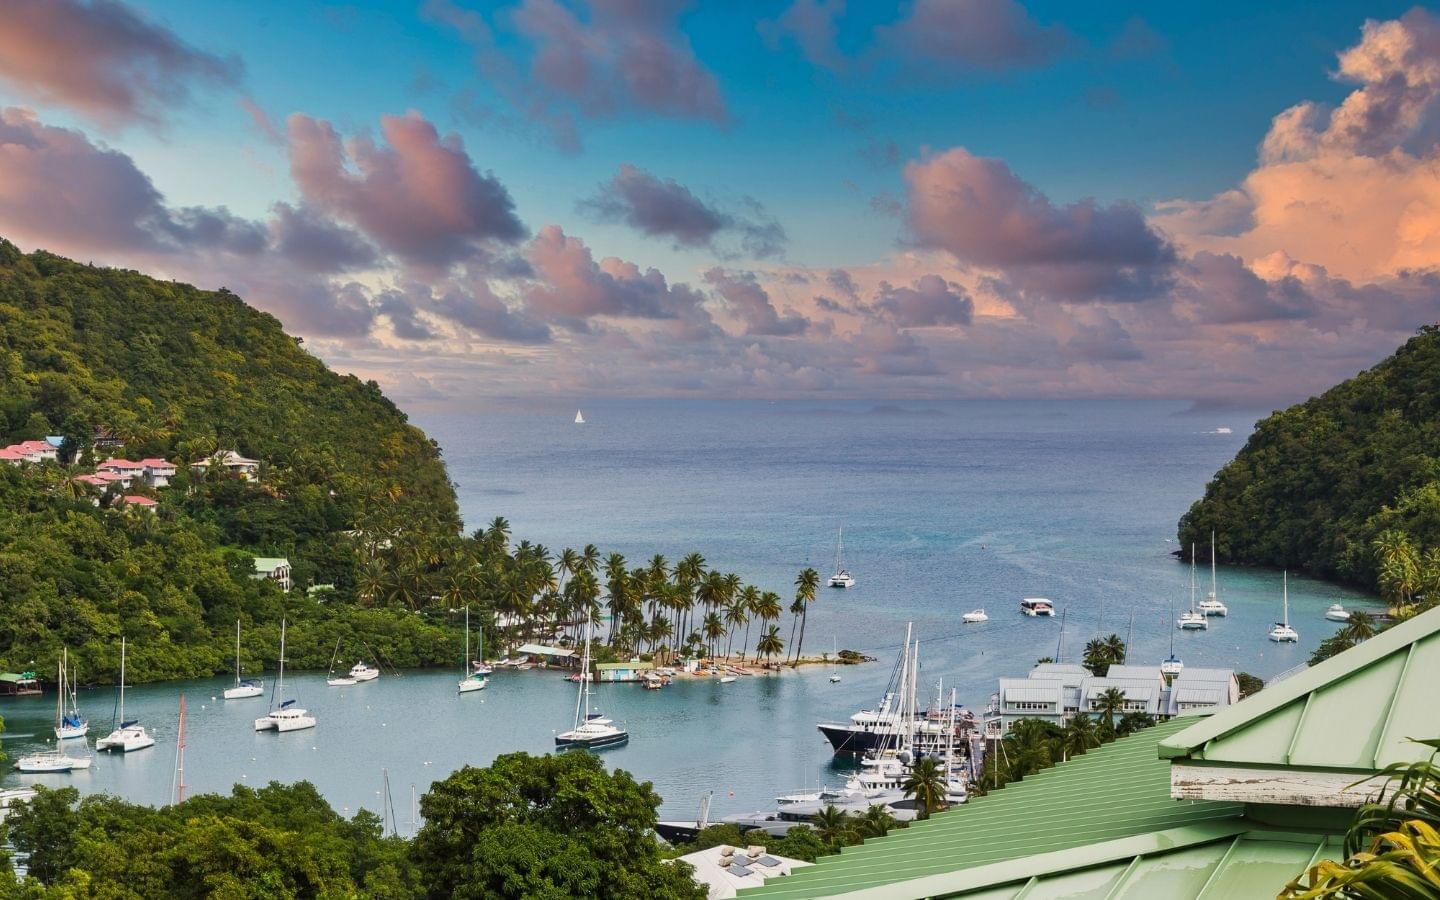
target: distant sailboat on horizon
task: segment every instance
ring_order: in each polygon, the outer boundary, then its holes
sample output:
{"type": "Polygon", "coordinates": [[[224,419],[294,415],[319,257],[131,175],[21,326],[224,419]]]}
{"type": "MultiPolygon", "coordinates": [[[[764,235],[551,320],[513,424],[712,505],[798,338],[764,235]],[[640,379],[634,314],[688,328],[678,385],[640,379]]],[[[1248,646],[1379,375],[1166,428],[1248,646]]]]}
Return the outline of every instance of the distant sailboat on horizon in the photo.
{"type": "Polygon", "coordinates": [[[577,409],[574,421],[575,424],[585,424],[586,420],[584,419],[582,411],[577,409]]]}

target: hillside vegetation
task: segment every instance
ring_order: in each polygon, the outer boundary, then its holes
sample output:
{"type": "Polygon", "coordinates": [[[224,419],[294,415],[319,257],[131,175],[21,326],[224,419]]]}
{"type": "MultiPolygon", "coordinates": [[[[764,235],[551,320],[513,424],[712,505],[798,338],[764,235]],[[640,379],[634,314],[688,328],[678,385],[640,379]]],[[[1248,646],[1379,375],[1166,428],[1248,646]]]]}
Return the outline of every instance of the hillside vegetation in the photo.
{"type": "Polygon", "coordinates": [[[1288,567],[1367,588],[1377,588],[1398,603],[1440,592],[1440,513],[1440,329],[1428,325],[1385,361],[1319,396],[1264,418],[1239,454],[1216,474],[1204,494],[1179,521],[1180,545],[1206,544],[1212,531],[1217,535],[1218,556],[1224,561],[1288,567]]]}

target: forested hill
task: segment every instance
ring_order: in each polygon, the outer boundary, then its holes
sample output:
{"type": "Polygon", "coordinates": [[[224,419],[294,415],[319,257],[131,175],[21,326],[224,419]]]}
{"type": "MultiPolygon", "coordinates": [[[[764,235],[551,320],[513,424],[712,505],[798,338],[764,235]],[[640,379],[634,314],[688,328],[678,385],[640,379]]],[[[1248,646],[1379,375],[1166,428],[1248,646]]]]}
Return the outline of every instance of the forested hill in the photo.
{"type": "Polygon", "coordinates": [[[246,669],[274,660],[281,615],[292,621],[291,659],[298,665],[325,665],[338,638],[354,656],[367,644],[402,666],[454,660],[459,652],[452,623],[413,615],[423,593],[395,574],[403,553],[410,571],[427,572],[435,553],[415,551],[458,539],[460,524],[455,497],[438,450],[373,384],[332,372],[269,317],[227,291],[212,292],[131,272],[83,265],[43,252],[24,254],[0,239],[0,446],[62,437],[56,459],[0,464],[0,670],[32,670],[51,677],[62,645],[80,662],[82,681],[113,679],[121,636],[129,637],[134,680],[196,676],[229,669],[236,618],[246,622],[246,669]],[[128,485],[104,481],[96,466],[111,458],[172,461],[177,471],[167,487],[137,477],[128,485]],[[287,557],[292,564],[294,591],[255,578],[255,557],[287,557]],[[226,450],[259,462],[257,478],[236,477],[217,463],[226,450]],[[335,590],[308,598],[312,585],[333,585],[335,590]],[[215,459],[203,472],[190,463],[215,459]]]}
{"type": "Polygon", "coordinates": [[[1440,329],[1428,325],[1385,361],[1317,397],[1264,418],[1239,454],[1216,474],[1203,495],[1179,521],[1180,545],[1205,545],[1214,530],[1221,560],[1289,567],[1367,587],[1392,588],[1396,595],[1413,593],[1416,585],[1396,586],[1380,576],[1381,563],[1389,559],[1415,571],[1400,578],[1423,579],[1427,570],[1440,570],[1440,551],[1425,565],[1427,549],[1440,547],[1440,329]]]}

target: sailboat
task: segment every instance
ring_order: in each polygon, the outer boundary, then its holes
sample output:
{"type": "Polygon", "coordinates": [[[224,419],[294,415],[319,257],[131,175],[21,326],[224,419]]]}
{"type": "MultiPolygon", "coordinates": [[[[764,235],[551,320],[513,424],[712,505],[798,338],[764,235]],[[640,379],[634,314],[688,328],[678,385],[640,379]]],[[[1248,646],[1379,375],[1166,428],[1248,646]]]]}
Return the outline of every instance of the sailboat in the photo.
{"type": "Polygon", "coordinates": [[[1199,611],[1207,616],[1228,616],[1228,607],[1218,599],[1218,592],[1216,570],[1215,532],[1211,532],[1211,558],[1212,584],[1208,595],[1198,605],[1199,611]]]}
{"type": "Polygon", "coordinates": [[[237,618],[236,629],[235,674],[235,682],[234,686],[225,690],[222,695],[226,700],[251,698],[263,695],[263,681],[259,679],[242,679],[240,651],[241,643],[241,623],[237,618]]]}
{"type": "Polygon", "coordinates": [[[1208,630],[1208,620],[1206,615],[1198,611],[1195,606],[1197,589],[1195,563],[1195,549],[1192,542],[1191,551],[1190,584],[1190,608],[1188,612],[1183,613],[1179,620],[1179,628],[1186,630],[1208,630]]]}
{"type": "Polygon", "coordinates": [[[829,677],[830,683],[838,683],[842,680],[837,670],[838,662],[838,645],[835,638],[832,635],[832,670],[829,677]]]}
{"type": "Polygon", "coordinates": [[[1277,642],[1299,642],[1298,632],[1288,623],[1288,570],[1282,574],[1282,621],[1274,624],[1268,634],[1269,641],[1277,642]]]}
{"type": "Polygon", "coordinates": [[[336,646],[332,652],[332,658],[327,676],[327,686],[344,686],[353,685],[357,683],[356,679],[348,675],[335,676],[335,664],[338,657],[338,650],[342,639],[337,638],[336,646]]]}
{"type": "Polygon", "coordinates": [[[255,720],[255,731],[271,730],[286,732],[316,727],[316,719],[308,714],[307,710],[293,706],[296,700],[283,700],[286,632],[286,621],[282,618],[282,627],[280,653],[277,681],[272,696],[272,706],[270,712],[266,715],[255,720]],[[273,705],[275,697],[282,697],[281,703],[278,708],[273,705]]]}
{"type": "Polygon", "coordinates": [[[84,738],[88,732],[88,721],[82,717],[78,709],[78,699],[74,680],[68,671],[68,647],[62,651],[62,658],[59,671],[57,706],[57,720],[54,730],[57,740],[84,738]],[[65,701],[69,699],[69,708],[65,709],[65,701]]]}
{"type": "MultiPolygon", "coordinates": [[[[1162,677],[1173,679],[1183,670],[1183,663],[1174,653],[1174,629],[1170,629],[1170,649],[1169,656],[1161,663],[1160,670],[1162,677]]],[[[1169,598],[1169,614],[1173,617],[1173,594],[1166,593],[1169,598]]]]}
{"type": "Polygon", "coordinates": [[[581,411],[577,409],[576,416],[575,414],[574,424],[585,424],[585,420],[581,411]]]}
{"type": "Polygon", "coordinates": [[[108,736],[97,741],[96,750],[115,750],[126,752],[147,748],[155,745],[155,740],[137,720],[124,720],[124,703],[126,660],[126,640],[122,637],[120,676],[117,712],[117,717],[120,724],[108,736]]]}
{"type": "Polygon", "coordinates": [[[493,667],[489,664],[485,662],[484,649],[484,635],[483,626],[478,629],[478,643],[476,651],[476,658],[470,662],[474,674],[483,676],[487,676],[493,673],[493,667]]]}
{"type": "Polygon", "coordinates": [[[586,633],[574,726],[570,731],[557,734],[554,739],[558,749],[597,749],[614,746],[628,742],[628,732],[616,726],[612,720],[597,712],[590,712],[590,692],[591,678],[585,677],[590,671],[590,648],[592,625],[587,622],[586,633]]]}
{"type": "Polygon", "coordinates": [[[66,658],[63,654],[59,669],[57,709],[55,732],[57,736],[55,748],[24,756],[15,762],[15,769],[24,774],[51,774],[88,769],[92,761],[89,756],[79,757],[69,756],[63,746],[63,739],[70,737],[83,738],[88,725],[80,720],[81,730],[75,735],[63,734],[62,730],[68,721],[65,711],[67,664],[66,658]]]}
{"type": "Polygon", "coordinates": [[[462,659],[462,677],[457,686],[458,693],[462,694],[482,690],[488,685],[488,678],[483,674],[471,671],[470,648],[469,609],[468,604],[465,608],[465,647],[462,659]]]}
{"type": "Polygon", "coordinates": [[[854,578],[844,566],[843,551],[843,525],[838,532],[835,560],[835,569],[827,584],[832,588],[851,588],[856,583],[854,578]]]}

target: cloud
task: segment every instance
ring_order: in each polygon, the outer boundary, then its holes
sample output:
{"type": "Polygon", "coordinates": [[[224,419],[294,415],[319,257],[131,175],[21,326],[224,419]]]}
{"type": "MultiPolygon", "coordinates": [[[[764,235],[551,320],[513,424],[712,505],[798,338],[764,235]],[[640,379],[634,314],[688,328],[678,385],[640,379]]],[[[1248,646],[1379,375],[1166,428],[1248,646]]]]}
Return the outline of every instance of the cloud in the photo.
{"type": "Polygon", "coordinates": [[[1176,254],[1164,238],[1147,224],[1138,206],[1122,203],[1104,206],[1089,198],[1059,208],[1032,186],[1018,178],[1002,160],[977,157],[960,147],[908,165],[903,169],[908,191],[905,212],[910,230],[919,246],[948,250],[962,263],[1001,270],[1014,285],[1029,293],[1057,300],[1145,300],[1165,289],[1176,254]]]}
{"type": "Polygon", "coordinates": [[[840,50],[837,42],[838,20],[844,16],[846,5],[845,0],[794,0],[775,20],[762,20],[757,26],[769,49],[776,50],[785,38],[793,40],[808,63],[837,72],[845,70],[850,61],[840,50]]]}
{"type": "Polygon", "coordinates": [[[730,116],[715,76],[701,64],[677,21],[689,4],[683,0],[580,0],[578,13],[555,0],[525,0],[501,14],[523,46],[497,40],[491,24],[478,14],[461,8],[449,0],[426,0],[424,11],[429,18],[448,26],[475,47],[481,74],[504,93],[523,115],[550,128],[563,148],[579,150],[578,119],[609,119],[650,115],[727,124],[730,116]]]}
{"type": "Polygon", "coordinates": [[[874,306],[899,327],[921,327],[969,325],[973,319],[974,305],[962,287],[937,275],[929,274],[917,279],[910,287],[895,287],[882,281],[874,306]]]}
{"type": "Polygon", "coordinates": [[[790,313],[780,315],[753,272],[734,272],[715,267],[704,272],[704,280],[714,287],[728,309],[744,325],[744,334],[752,336],[793,336],[803,334],[812,323],[802,315],[790,313]]]}
{"type": "Polygon", "coordinates": [[[152,23],[118,0],[7,0],[0,35],[0,77],[31,101],[67,106],[112,127],[137,122],[156,124],[175,108],[191,103],[195,87],[233,87],[239,83],[243,69],[237,58],[221,58],[190,47],[171,31],[152,23]]]}
{"type": "Polygon", "coordinates": [[[527,234],[516,214],[510,193],[495,176],[478,172],[457,135],[440,136],[432,124],[417,112],[381,117],[382,146],[364,135],[343,142],[331,124],[296,112],[288,120],[291,174],[306,202],[355,226],[378,245],[411,266],[442,270],[495,244],[515,244],[527,234]]]}
{"type": "Polygon", "coordinates": [[[1024,68],[1035,68],[1049,63],[1069,47],[1073,39],[1061,26],[1041,25],[1016,0],[916,0],[897,22],[876,29],[877,52],[908,71],[933,77],[979,70],[992,72],[1024,68]]]}
{"type": "Polygon", "coordinates": [[[278,252],[305,269],[320,273],[334,273],[369,267],[377,262],[378,254],[358,233],[327,218],[313,209],[303,205],[296,207],[280,201],[272,209],[274,217],[270,224],[271,237],[278,252]]]}
{"type": "Polygon", "coordinates": [[[661,179],[631,164],[622,164],[613,179],[601,185],[598,195],[580,202],[580,208],[601,221],[622,222],[648,236],[669,238],[679,245],[689,247],[712,247],[722,232],[737,234],[742,249],[751,257],[762,258],[780,254],[786,239],[783,228],[765,215],[758,203],[749,202],[751,215],[747,217],[724,211],[703,201],[686,187],[671,179],[661,179]]]}
{"type": "Polygon", "coordinates": [[[1318,313],[1316,303],[1298,278],[1287,274],[1272,280],[1261,278],[1239,258],[1228,254],[1218,255],[1202,251],[1184,263],[1183,270],[1186,286],[1181,295],[1192,309],[1192,315],[1200,321],[1229,324],[1307,318],[1318,313]]]}

